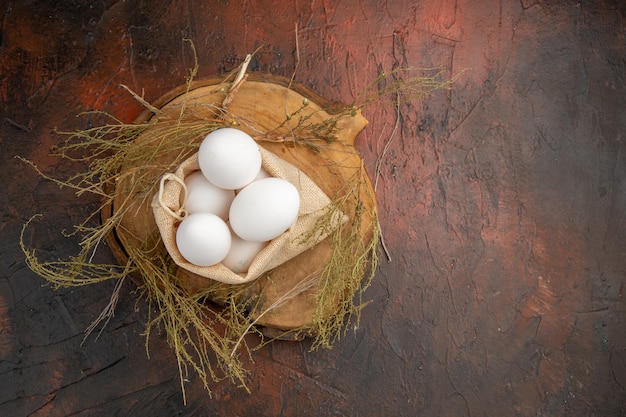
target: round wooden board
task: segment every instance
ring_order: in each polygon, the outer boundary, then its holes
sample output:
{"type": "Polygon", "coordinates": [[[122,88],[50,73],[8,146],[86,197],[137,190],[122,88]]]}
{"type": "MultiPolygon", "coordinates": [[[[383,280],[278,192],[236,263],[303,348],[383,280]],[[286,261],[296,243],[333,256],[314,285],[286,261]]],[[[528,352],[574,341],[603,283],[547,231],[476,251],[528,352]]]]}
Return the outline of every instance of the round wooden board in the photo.
{"type": "MultiPolygon", "coordinates": [[[[366,242],[372,239],[375,222],[376,203],[374,193],[360,156],[354,146],[355,137],[368,123],[358,110],[346,117],[336,118],[337,110],[346,108],[328,101],[300,85],[290,86],[285,78],[252,73],[235,94],[227,109],[235,127],[246,131],[258,140],[258,144],[294,165],[306,174],[332,199],[340,197],[357,184],[360,203],[359,213],[363,213],[359,233],[361,238],[366,242]],[[322,126],[331,122],[337,122],[336,140],[330,143],[323,140],[314,141],[319,147],[317,152],[306,146],[288,139],[300,121],[306,120],[307,125],[322,126]],[[262,135],[271,131],[271,136],[288,138],[280,141],[264,140],[262,135]],[[289,118],[290,113],[299,116],[289,118]]],[[[262,313],[272,304],[304,279],[319,275],[330,259],[332,248],[327,239],[267,273],[237,291],[238,300],[252,305],[250,314],[267,334],[274,336],[293,329],[305,329],[311,325],[317,306],[318,285],[315,285],[268,312],[262,313]]],[[[159,232],[153,217],[150,198],[139,198],[132,177],[127,177],[116,185],[114,205],[103,210],[104,221],[118,210],[124,210],[124,217],[108,240],[120,262],[128,260],[126,248],[130,245],[150,245],[159,241],[159,232]]],[[[229,85],[221,77],[196,81],[187,92],[186,86],[171,91],[154,104],[175,121],[182,106],[199,117],[215,118],[215,108],[221,105],[229,85]]],[[[233,292],[231,285],[222,284],[179,268],[178,277],[182,286],[191,293],[210,286],[216,295],[214,301],[220,304],[233,292]]],[[[138,137],[133,146],[147,146],[151,132],[150,128],[138,137]]],[[[156,168],[149,174],[155,185],[164,173],[162,168],[156,168]]],[[[356,201],[343,209],[352,220],[358,205],[356,201]]],[[[159,164],[167,164],[175,158],[174,154],[159,156],[159,164]]],[[[146,112],[135,122],[140,123],[150,119],[152,112],[146,112]]],[[[334,311],[332,304],[323,310],[331,315],[334,311]]],[[[132,170],[138,167],[131,164],[122,170],[132,170]]],[[[203,137],[197,137],[198,145],[203,137]]]]}

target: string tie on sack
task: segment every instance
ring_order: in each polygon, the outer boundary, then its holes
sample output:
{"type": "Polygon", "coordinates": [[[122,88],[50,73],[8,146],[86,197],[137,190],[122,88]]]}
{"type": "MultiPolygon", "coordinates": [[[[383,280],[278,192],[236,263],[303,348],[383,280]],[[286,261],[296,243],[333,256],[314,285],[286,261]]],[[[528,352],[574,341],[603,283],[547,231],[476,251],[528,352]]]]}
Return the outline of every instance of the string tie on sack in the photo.
{"type": "Polygon", "coordinates": [[[159,189],[158,198],[159,203],[164,210],[172,217],[180,221],[189,214],[185,208],[188,196],[188,190],[186,185],[184,181],[178,176],[172,173],[168,173],[163,175],[160,181],[159,189]],[[164,192],[165,184],[167,180],[171,180],[176,182],[182,187],[183,195],[182,201],[179,208],[175,210],[167,206],[163,200],[163,196],[164,192]]]}

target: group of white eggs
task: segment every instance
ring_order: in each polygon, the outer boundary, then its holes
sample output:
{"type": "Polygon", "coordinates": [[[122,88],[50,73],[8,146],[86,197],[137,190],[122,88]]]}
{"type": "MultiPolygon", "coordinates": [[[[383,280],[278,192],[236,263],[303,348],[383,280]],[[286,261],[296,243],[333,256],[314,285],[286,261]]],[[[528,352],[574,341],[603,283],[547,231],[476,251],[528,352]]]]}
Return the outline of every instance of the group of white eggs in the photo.
{"type": "Polygon", "coordinates": [[[176,243],[180,253],[187,261],[198,266],[209,266],[221,263],[236,273],[245,273],[257,254],[273,239],[285,232],[296,220],[300,204],[299,192],[293,184],[283,179],[270,176],[262,167],[262,158],[257,144],[249,135],[240,130],[232,128],[222,128],[209,133],[203,140],[198,151],[199,170],[192,173],[184,179],[187,190],[187,197],[184,207],[187,213],[179,225],[176,234],[176,243]]]}

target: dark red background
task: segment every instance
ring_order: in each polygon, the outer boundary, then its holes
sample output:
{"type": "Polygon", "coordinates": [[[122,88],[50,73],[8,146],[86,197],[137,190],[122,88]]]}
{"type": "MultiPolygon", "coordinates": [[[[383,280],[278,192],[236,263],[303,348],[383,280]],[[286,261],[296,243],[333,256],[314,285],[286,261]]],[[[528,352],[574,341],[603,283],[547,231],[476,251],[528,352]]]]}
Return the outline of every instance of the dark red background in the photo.
{"type": "MultiPolygon", "coordinates": [[[[344,1],[68,1],[0,1],[0,193],[0,416],[174,415],[281,416],[617,416],[626,414],[626,309],[623,296],[626,270],[626,9],[620,1],[344,1]],[[291,77],[332,100],[349,102],[382,72],[398,66],[444,67],[444,79],[467,69],[452,88],[402,105],[397,113],[391,98],[364,109],[370,124],[356,141],[371,175],[399,116],[400,125],[382,162],[377,191],[382,229],[392,260],[383,262],[366,296],[372,302],[331,350],[310,351],[310,343],[277,342],[252,355],[249,394],[226,381],[211,384],[214,398],[209,398],[193,374],[186,385],[188,405],[183,407],[176,364],[162,334],[151,336],[148,359],[142,334],[147,314],[145,302],[135,303],[134,285],[125,284],[116,314],[99,338],[91,337],[81,346],[83,331],[105,306],[114,283],[55,291],[25,266],[18,242],[22,226],[34,213],[44,213],[25,234],[42,259],[66,258],[77,252],[78,237],[61,234],[97,207],[97,198],[82,198],[43,179],[14,156],[28,157],[49,173],[64,177],[85,167],[48,156],[49,147],[62,140],[52,131],[81,129],[102,122],[97,116],[75,117],[83,111],[102,110],[131,122],[143,109],[119,84],[143,93],[149,102],[184,82],[194,57],[186,38],[196,46],[202,77],[230,70],[261,45],[250,69],[291,77]]],[[[114,260],[104,246],[97,261],[114,260]]]]}

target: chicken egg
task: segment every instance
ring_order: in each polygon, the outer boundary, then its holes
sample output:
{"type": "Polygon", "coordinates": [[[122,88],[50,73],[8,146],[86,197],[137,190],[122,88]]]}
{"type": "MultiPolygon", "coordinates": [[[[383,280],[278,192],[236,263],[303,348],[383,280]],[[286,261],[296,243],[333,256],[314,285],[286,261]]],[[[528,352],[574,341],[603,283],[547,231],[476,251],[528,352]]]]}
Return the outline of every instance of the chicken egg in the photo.
{"type": "Polygon", "coordinates": [[[220,217],[211,213],[199,212],[188,215],[184,218],[178,227],[176,234],[176,243],[179,251],[184,258],[189,262],[198,266],[209,266],[214,265],[222,261],[229,252],[231,244],[231,233],[227,224],[220,217]]]}
{"type": "Polygon", "coordinates": [[[255,242],[242,239],[233,233],[231,247],[229,252],[222,262],[227,267],[235,273],[246,273],[251,264],[256,257],[267,244],[267,242],[255,242]]]}
{"type": "Polygon", "coordinates": [[[218,187],[211,182],[203,175],[201,171],[196,171],[187,176],[184,181],[187,187],[187,199],[185,205],[186,211],[190,214],[198,212],[205,212],[212,213],[224,220],[228,219],[229,208],[236,194],[232,190],[228,190],[218,187]]]}
{"type": "Polygon", "coordinates": [[[294,185],[287,181],[279,178],[270,177],[254,181],[239,192],[233,200],[229,213],[229,219],[232,230],[242,239],[251,241],[260,242],[268,241],[278,236],[287,230],[297,218],[300,202],[298,190],[294,185]]]}
{"type": "MultiPolygon", "coordinates": [[[[258,180],[271,177],[271,175],[262,167],[261,167],[258,174],[257,175],[254,179],[253,182],[258,180]]],[[[242,190],[240,189],[235,190],[236,195],[237,194],[242,190]]]]}
{"type": "Polygon", "coordinates": [[[209,133],[202,141],[198,151],[198,161],[202,172],[206,178],[218,187],[230,190],[234,190],[242,188],[254,180],[261,168],[261,156],[258,146],[252,137],[240,130],[233,128],[222,128],[209,133]]]}
{"type": "Polygon", "coordinates": [[[270,177],[272,176],[262,167],[261,167],[257,175],[254,179],[254,181],[270,177]]]}

